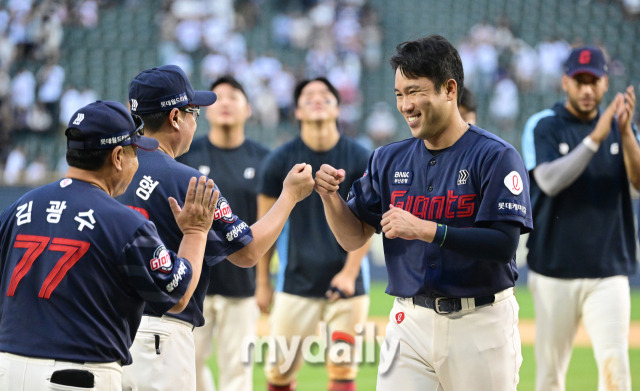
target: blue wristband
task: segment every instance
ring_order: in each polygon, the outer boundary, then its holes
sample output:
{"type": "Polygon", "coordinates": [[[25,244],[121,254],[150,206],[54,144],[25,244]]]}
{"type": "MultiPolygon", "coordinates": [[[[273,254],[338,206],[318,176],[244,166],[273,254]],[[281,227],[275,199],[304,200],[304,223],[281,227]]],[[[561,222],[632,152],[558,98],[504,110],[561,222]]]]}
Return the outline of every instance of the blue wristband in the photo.
{"type": "Polygon", "coordinates": [[[438,244],[441,248],[446,238],[447,232],[447,225],[439,224],[437,224],[437,227],[433,242],[438,244]]]}

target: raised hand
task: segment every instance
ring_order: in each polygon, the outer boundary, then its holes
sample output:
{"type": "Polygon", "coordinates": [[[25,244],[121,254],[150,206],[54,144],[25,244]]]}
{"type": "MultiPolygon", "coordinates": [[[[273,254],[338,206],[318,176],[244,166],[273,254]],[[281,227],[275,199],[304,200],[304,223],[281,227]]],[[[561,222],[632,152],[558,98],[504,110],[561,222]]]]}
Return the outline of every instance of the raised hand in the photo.
{"type": "Polygon", "coordinates": [[[315,181],[315,189],[318,194],[323,195],[329,195],[337,192],[340,184],[344,181],[345,177],[345,171],[342,169],[337,169],[327,164],[323,164],[320,169],[316,172],[315,181]]]}
{"type": "Polygon", "coordinates": [[[170,206],[176,221],[183,234],[196,233],[205,233],[209,231],[211,227],[217,202],[219,197],[219,191],[214,189],[214,181],[203,176],[198,179],[191,177],[184,204],[181,209],[174,197],[169,197],[170,206]]]}
{"type": "Polygon", "coordinates": [[[296,203],[310,195],[313,190],[314,182],[312,175],[312,169],[310,165],[305,163],[300,163],[293,166],[284,181],[283,186],[283,192],[288,192],[292,196],[296,203]]]}

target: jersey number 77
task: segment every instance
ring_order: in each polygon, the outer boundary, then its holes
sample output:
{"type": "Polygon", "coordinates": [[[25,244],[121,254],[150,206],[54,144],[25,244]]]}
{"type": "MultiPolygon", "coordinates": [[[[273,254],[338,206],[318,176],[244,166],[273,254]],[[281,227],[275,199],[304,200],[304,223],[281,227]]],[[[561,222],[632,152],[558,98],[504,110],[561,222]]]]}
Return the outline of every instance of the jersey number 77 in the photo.
{"type": "Polygon", "coordinates": [[[65,252],[45,279],[39,292],[38,298],[48,299],[69,270],[77,263],[88,250],[90,246],[89,242],[75,240],[62,238],[51,238],[42,236],[28,235],[21,234],[16,236],[16,240],[14,244],[14,248],[27,248],[25,253],[14,269],[11,277],[9,287],[7,291],[7,296],[14,296],[17,287],[24,276],[28,273],[34,262],[48,246],[49,251],[65,252]]]}

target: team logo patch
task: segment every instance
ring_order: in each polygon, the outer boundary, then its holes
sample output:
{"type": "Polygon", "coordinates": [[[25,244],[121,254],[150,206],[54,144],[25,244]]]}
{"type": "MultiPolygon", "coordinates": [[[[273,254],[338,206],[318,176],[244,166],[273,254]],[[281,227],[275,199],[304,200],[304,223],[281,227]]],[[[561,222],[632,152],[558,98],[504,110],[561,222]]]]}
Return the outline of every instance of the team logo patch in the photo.
{"type": "Polygon", "coordinates": [[[617,143],[612,143],[610,147],[610,154],[613,155],[618,155],[619,153],[619,144],[617,143]]]}
{"type": "Polygon", "coordinates": [[[466,184],[469,177],[469,173],[468,170],[464,169],[462,170],[460,170],[459,173],[457,181],[457,185],[462,185],[466,184]]]}
{"type": "Polygon", "coordinates": [[[131,111],[136,111],[138,106],[138,103],[136,99],[131,99],[131,105],[130,103],[131,109],[131,111]]]}
{"type": "Polygon", "coordinates": [[[160,271],[164,273],[170,273],[173,267],[170,256],[168,252],[164,246],[161,246],[156,249],[154,253],[154,258],[150,262],[150,264],[152,271],[160,271]]]}
{"type": "Polygon", "coordinates": [[[401,324],[405,318],[405,316],[404,312],[399,312],[395,314],[395,319],[397,323],[397,324],[401,324]]]}
{"type": "Polygon", "coordinates": [[[201,165],[198,167],[198,171],[202,174],[206,176],[208,176],[210,172],[211,171],[209,166],[203,165],[201,165]]]}
{"type": "Polygon", "coordinates": [[[561,155],[565,155],[569,152],[570,148],[568,144],[566,143],[560,143],[558,146],[559,152],[561,155]]]}
{"type": "Polygon", "coordinates": [[[526,217],[527,211],[526,206],[521,203],[517,200],[513,199],[508,199],[504,200],[498,200],[498,214],[505,215],[516,215],[522,217],[526,217]]]}
{"type": "Polygon", "coordinates": [[[64,178],[66,179],[61,180],[60,185],[61,188],[64,188],[68,186],[72,183],[72,179],[68,178],[64,178]]]}
{"type": "Polygon", "coordinates": [[[394,174],[392,184],[397,185],[410,185],[412,182],[412,172],[410,171],[395,171],[394,174]]]}
{"type": "Polygon", "coordinates": [[[77,117],[74,120],[72,124],[75,125],[80,125],[81,123],[84,119],[84,114],[82,113],[78,113],[77,117]]]}
{"type": "Polygon", "coordinates": [[[504,183],[507,188],[512,194],[517,195],[521,194],[523,190],[523,184],[522,179],[520,175],[517,171],[512,171],[504,178],[504,183]]]}
{"type": "Polygon", "coordinates": [[[233,214],[230,206],[227,201],[224,197],[219,197],[214,214],[214,220],[221,220],[228,223],[234,223],[237,218],[233,214]]]}
{"type": "Polygon", "coordinates": [[[255,176],[255,172],[256,172],[255,168],[251,167],[246,167],[243,174],[244,178],[249,180],[254,178],[255,176]]]}

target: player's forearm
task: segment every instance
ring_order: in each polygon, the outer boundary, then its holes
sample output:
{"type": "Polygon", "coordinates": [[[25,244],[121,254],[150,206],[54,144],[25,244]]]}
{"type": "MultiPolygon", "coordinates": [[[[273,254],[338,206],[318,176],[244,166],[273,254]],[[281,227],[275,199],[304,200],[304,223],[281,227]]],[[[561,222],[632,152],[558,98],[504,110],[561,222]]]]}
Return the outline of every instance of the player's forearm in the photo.
{"type": "Polygon", "coordinates": [[[270,274],[269,269],[270,271],[270,261],[273,255],[274,249],[273,247],[268,250],[265,254],[259,261],[256,267],[256,285],[265,286],[271,286],[270,274]]]}
{"type": "Polygon", "coordinates": [[[365,224],[356,217],[345,202],[338,193],[332,193],[334,194],[321,196],[327,221],[331,229],[339,244],[347,251],[351,252],[360,249],[370,238],[375,231],[372,226],[370,230],[366,229],[365,224]]]}
{"type": "Polygon", "coordinates": [[[266,214],[251,226],[253,237],[253,241],[243,248],[229,257],[232,262],[241,267],[250,267],[256,265],[259,260],[271,249],[281,232],[291,212],[296,204],[296,200],[288,193],[283,191],[280,196],[266,214]]]}
{"type": "Polygon", "coordinates": [[[369,239],[363,246],[356,250],[348,253],[345,264],[342,271],[347,273],[355,279],[358,275],[361,268],[362,260],[367,254],[371,245],[371,239],[369,239]]]}
{"type": "Polygon", "coordinates": [[[204,253],[206,244],[207,234],[203,232],[201,233],[190,233],[183,235],[183,237],[177,254],[179,257],[187,259],[191,263],[192,269],[192,275],[189,287],[178,303],[167,312],[176,313],[182,312],[187,305],[200,280],[201,271],[204,257],[204,253]]]}
{"type": "Polygon", "coordinates": [[[590,149],[584,142],[581,143],[568,154],[551,162],[540,163],[533,171],[533,175],[539,187],[548,196],[555,196],[575,182],[582,174],[597,151],[598,144],[592,148],[596,148],[596,150],[590,149]]]}
{"type": "Polygon", "coordinates": [[[621,132],[621,138],[623,150],[623,157],[626,170],[630,182],[636,190],[640,189],[640,147],[633,131],[630,130],[626,132],[621,132]]]}

